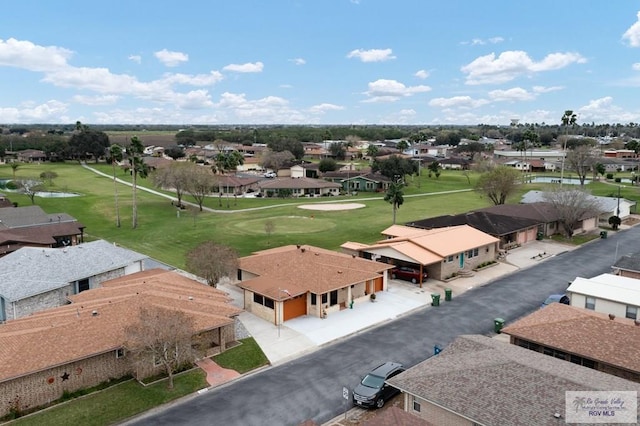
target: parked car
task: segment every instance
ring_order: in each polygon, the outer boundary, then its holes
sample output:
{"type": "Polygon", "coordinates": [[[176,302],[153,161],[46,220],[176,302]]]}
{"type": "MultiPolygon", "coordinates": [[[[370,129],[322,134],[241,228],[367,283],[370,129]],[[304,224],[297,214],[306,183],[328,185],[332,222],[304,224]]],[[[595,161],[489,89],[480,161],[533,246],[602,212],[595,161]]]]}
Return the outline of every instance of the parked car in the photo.
{"type": "Polygon", "coordinates": [[[267,172],[262,175],[266,178],[274,178],[278,175],[274,172],[267,172]]]}
{"type": "Polygon", "coordinates": [[[569,297],[565,294],[552,294],[547,297],[547,299],[542,303],[541,307],[547,306],[548,305],[552,303],[559,303],[569,305],[570,301],[569,297]]]}
{"type": "MultiPolygon", "coordinates": [[[[401,266],[391,270],[391,279],[400,279],[410,281],[414,284],[420,282],[420,271],[409,267],[401,266]]],[[[427,279],[427,274],[425,271],[422,275],[422,282],[425,282],[427,279]]]]}
{"type": "Polygon", "coordinates": [[[402,364],[394,362],[387,362],[380,365],[367,374],[356,387],[352,390],[352,400],[354,405],[370,408],[380,408],[384,406],[385,402],[400,392],[399,390],[385,383],[386,380],[406,370],[402,364]]]}

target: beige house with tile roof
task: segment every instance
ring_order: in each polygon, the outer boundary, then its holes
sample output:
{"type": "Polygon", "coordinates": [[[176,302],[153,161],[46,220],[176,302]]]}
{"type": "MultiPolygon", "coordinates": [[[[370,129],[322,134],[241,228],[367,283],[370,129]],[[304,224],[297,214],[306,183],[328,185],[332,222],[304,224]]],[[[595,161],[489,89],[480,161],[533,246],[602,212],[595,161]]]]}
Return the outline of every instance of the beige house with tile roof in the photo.
{"type": "Polygon", "coordinates": [[[18,401],[22,410],[38,407],[60,398],[65,393],[95,386],[103,382],[131,375],[138,379],[159,373],[151,358],[147,368],[135,363],[124,347],[126,327],[138,321],[140,309],[151,305],[188,314],[194,321],[194,344],[198,345],[200,357],[222,352],[235,341],[234,322],[242,310],[232,305],[228,294],[171,271],[154,269],[103,282],[101,288],[86,291],[69,297],[71,304],[47,310],[0,325],[0,417],[4,416],[18,401]]]}
{"type": "Polygon", "coordinates": [[[479,335],[463,335],[458,337],[440,353],[414,366],[386,382],[401,390],[404,397],[404,409],[436,425],[459,426],[494,425],[524,426],[565,424],[567,414],[573,407],[567,404],[566,391],[628,391],[640,393],[640,384],[550,357],[488,337],[479,335]]]}
{"type": "Polygon", "coordinates": [[[305,315],[321,317],[324,311],[328,313],[347,308],[351,302],[368,298],[371,293],[385,290],[387,285],[387,272],[392,266],[346,254],[311,246],[301,246],[290,245],[257,252],[239,259],[238,286],[244,290],[244,309],[276,325],[293,318],[305,315]]]}
{"type": "Polygon", "coordinates": [[[481,264],[495,260],[498,252],[499,239],[476,229],[468,225],[463,225],[425,230],[401,225],[393,225],[381,232],[387,238],[370,245],[348,242],[341,246],[343,250],[348,253],[357,254],[362,257],[400,266],[409,266],[420,270],[421,274],[426,271],[429,277],[439,280],[445,279],[465,271],[469,271],[481,264]]]}
{"type": "Polygon", "coordinates": [[[564,360],[640,383],[640,322],[621,317],[611,317],[607,314],[558,303],[553,303],[501,329],[503,333],[509,335],[511,343],[564,360]]]}

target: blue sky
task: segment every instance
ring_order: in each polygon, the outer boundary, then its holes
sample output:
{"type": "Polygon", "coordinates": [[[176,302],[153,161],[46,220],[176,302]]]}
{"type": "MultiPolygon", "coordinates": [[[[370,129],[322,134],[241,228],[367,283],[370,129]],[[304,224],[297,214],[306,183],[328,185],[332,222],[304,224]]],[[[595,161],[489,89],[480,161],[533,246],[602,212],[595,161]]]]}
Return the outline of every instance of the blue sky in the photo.
{"type": "Polygon", "coordinates": [[[3,5],[3,20],[0,29],[0,123],[27,123],[146,124],[437,124],[509,124],[514,117],[525,123],[559,124],[564,110],[571,109],[578,113],[578,123],[640,123],[640,1],[512,0],[278,0],[140,1],[7,0],[3,5]]]}

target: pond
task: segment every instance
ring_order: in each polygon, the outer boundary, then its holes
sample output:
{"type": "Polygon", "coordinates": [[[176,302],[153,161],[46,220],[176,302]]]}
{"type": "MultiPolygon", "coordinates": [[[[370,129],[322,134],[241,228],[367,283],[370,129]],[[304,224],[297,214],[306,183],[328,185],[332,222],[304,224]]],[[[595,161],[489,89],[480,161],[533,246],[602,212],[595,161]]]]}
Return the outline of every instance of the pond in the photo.
{"type": "MultiPolygon", "coordinates": [[[[528,183],[560,183],[560,177],[537,176],[528,178],[528,183]]],[[[565,177],[561,180],[564,184],[575,185],[580,185],[580,180],[577,178],[569,178],[565,177]]],[[[591,183],[591,179],[585,179],[585,184],[591,183]]]]}

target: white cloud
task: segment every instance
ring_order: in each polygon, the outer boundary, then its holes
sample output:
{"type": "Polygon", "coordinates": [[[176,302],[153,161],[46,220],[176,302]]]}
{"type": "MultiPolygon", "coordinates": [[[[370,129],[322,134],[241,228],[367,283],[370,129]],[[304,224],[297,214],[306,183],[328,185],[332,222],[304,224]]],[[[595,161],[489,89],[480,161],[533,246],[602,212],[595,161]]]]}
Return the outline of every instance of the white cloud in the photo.
{"type": "Polygon", "coordinates": [[[623,40],[627,40],[631,47],[640,47],[640,11],[637,14],[637,21],[630,26],[625,32],[622,37],[623,40]]]}
{"type": "Polygon", "coordinates": [[[632,69],[636,71],[640,71],[640,63],[636,63],[632,64],[632,69]]]}
{"type": "Polygon", "coordinates": [[[480,45],[492,44],[496,44],[500,43],[504,41],[504,38],[498,36],[496,37],[492,37],[485,40],[484,39],[476,38],[472,39],[469,41],[464,41],[460,42],[460,44],[465,45],[469,45],[473,46],[480,45]]]}
{"type": "Polygon", "coordinates": [[[381,79],[368,83],[369,90],[363,93],[371,97],[363,102],[394,102],[404,97],[412,96],[414,94],[427,92],[432,89],[428,86],[423,85],[413,86],[407,86],[395,80],[381,79]]]}
{"type": "Polygon", "coordinates": [[[548,87],[542,86],[534,86],[532,89],[534,93],[547,93],[555,91],[563,90],[565,88],[562,86],[552,86],[548,87]]]}
{"type": "Polygon", "coordinates": [[[282,84],[278,86],[281,88],[288,89],[290,89],[294,87],[290,84],[282,84]]]}
{"type": "Polygon", "coordinates": [[[533,100],[537,96],[520,87],[517,87],[506,90],[493,90],[488,93],[490,99],[497,101],[520,101],[533,100]]]}
{"type": "Polygon", "coordinates": [[[302,58],[293,58],[295,59],[290,59],[288,60],[296,65],[305,65],[306,63],[306,61],[302,58]]]}
{"type": "Polygon", "coordinates": [[[224,78],[221,72],[216,71],[212,71],[208,74],[201,74],[193,75],[176,73],[178,74],[164,74],[162,81],[168,84],[179,84],[197,86],[209,86],[214,84],[220,81],[224,78]]]}
{"type": "Polygon", "coordinates": [[[22,108],[0,108],[0,114],[3,118],[4,122],[11,123],[41,123],[45,122],[52,123],[56,122],[59,123],[67,117],[61,116],[67,112],[67,104],[54,100],[50,100],[43,104],[35,105],[26,105],[22,108]]]}
{"type": "Polygon", "coordinates": [[[254,62],[256,63],[235,64],[231,64],[224,67],[223,70],[228,71],[243,73],[257,73],[263,71],[264,66],[262,62],[254,62]]]}
{"type": "Polygon", "coordinates": [[[110,105],[114,104],[118,101],[120,97],[115,95],[93,96],[77,95],[72,98],[74,102],[86,105],[98,106],[99,105],[110,105]]]}
{"type": "Polygon", "coordinates": [[[184,62],[188,62],[189,58],[187,54],[180,52],[168,51],[167,49],[163,49],[163,50],[155,52],[154,56],[167,67],[174,67],[179,65],[184,62]]]}
{"type": "Polygon", "coordinates": [[[496,84],[510,81],[521,75],[547,71],[563,68],[574,63],[583,63],[587,60],[578,53],[555,53],[547,55],[542,61],[538,62],[533,61],[525,51],[506,51],[496,57],[494,53],[476,58],[475,60],[461,68],[461,71],[467,75],[466,84],[470,85],[487,84],[496,84]]]}
{"type": "Polygon", "coordinates": [[[337,105],[328,103],[323,103],[321,104],[315,105],[310,108],[309,109],[311,113],[324,113],[328,111],[333,111],[344,110],[344,107],[342,106],[337,105]]]}
{"type": "Polygon", "coordinates": [[[365,50],[357,49],[350,52],[347,56],[347,58],[355,58],[359,59],[363,62],[381,62],[389,60],[396,59],[396,57],[392,55],[392,49],[375,49],[365,50]]]}
{"type": "Polygon", "coordinates": [[[0,39],[0,65],[5,66],[10,66],[35,71],[44,72],[66,67],[67,61],[74,53],[70,50],[54,46],[42,46],[36,45],[29,41],[22,41],[11,38],[5,41],[0,39]]]}
{"type": "Polygon", "coordinates": [[[303,114],[291,108],[287,100],[279,97],[271,96],[255,100],[247,100],[245,94],[235,94],[226,92],[221,95],[220,102],[216,103],[215,107],[228,111],[231,115],[228,120],[234,122],[266,123],[270,124],[287,123],[304,123],[307,119],[303,114]]]}
{"type": "Polygon", "coordinates": [[[213,103],[209,94],[207,90],[201,89],[184,93],[180,93],[174,94],[173,99],[173,103],[180,108],[189,110],[207,108],[212,107],[213,103]]]}
{"type": "Polygon", "coordinates": [[[469,96],[455,96],[448,98],[435,98],[429,101],[429,106],[443,108],[477,108],[490,102],[483,99],[474,99],[469,96]]]}
{"type": "Polygon", "coordinates": [[[430,75],[428,71],[422,69],[422,70],[417,71],[414,75],[416,77],[421,79],[425,79],[429,77],[429,75],[430,75]]]}
{"type": "Polygon", "coordinates": [[[130,60],[133,62],[135,62],[138,64],[140,64],[142,60],[142,57],[139,55],[129,55],[128,58],[130,60]]]}

